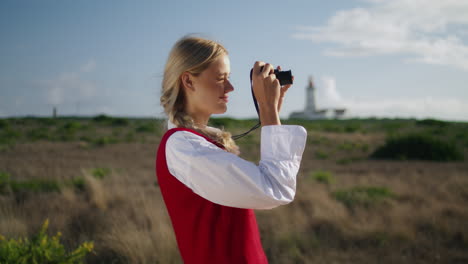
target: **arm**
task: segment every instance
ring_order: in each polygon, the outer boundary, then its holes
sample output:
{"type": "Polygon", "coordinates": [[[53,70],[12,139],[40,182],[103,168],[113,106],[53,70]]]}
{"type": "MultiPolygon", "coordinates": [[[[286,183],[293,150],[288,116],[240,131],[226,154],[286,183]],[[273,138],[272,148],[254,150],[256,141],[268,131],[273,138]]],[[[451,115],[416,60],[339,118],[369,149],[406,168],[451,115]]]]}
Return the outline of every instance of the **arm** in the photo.
{"type": "Polygon", "coordinates": [[[174,133],[168,140],[166,147],[166,155],[169,171],[180,181],[199,195],[208,200],[218,204],[234,207],[256,209],[268,209],[291,202],[294,198],[296,189],[296,176],[299,169],[306,140],[306,130],[300,126],[279,126],[273,125],[262,127],[261,146],[261,159],[258,166],[239,157],[223,150],[199,136],[189,132],[181,131],[174,133]]]}

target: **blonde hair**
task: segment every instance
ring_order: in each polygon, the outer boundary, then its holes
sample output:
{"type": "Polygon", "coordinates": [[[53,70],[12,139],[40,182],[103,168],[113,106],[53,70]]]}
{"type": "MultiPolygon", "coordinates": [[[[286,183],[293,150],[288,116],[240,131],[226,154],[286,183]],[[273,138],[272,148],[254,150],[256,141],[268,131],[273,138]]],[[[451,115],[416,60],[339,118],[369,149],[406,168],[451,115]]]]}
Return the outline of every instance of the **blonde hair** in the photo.
{"type": "Polygon", "coordinates": [[[230,133],[223,130],[215,130],[196,126],[193,120],[185,111],[186,101],[184,92],[182,88],[181,76],[185,71],[197,76],[207,69],[212,62],[223,55],[228,54],[227,50],[220,44],[214,41],[194,36],[185,36],[175,43],[170,53],[165,67],[162,85],[162,91],[160,101],[169,120],[178,127],[183,127],[190,128],[210,138],[220,144],[224,146],[227,151],[237,154],[240,154],[237,146],[232,138],[230,133]]]}

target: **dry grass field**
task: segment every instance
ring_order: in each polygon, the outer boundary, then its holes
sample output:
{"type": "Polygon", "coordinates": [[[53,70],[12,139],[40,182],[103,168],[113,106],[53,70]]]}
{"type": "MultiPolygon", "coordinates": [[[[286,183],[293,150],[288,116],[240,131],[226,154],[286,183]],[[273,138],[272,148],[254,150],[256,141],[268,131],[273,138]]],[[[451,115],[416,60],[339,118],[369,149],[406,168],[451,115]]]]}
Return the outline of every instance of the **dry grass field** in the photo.
{"type": "MultiPolygon", "coordinates": [[[[270,263],[468,263],[468,133],[468,123],[449,123],[432,120],[391,120],[367,119],[361,120],[287,121],[304,125],[308,131],[308,141],[298,179],[296,199],[291,204],[270,210],[256,211],[262,241],[270,263]],[[415,160],[401,155],[395,160],[368,158],[388,137],[409,133],[426,134],[451,143],[465,156],[465,160],[449,161],[431,161],[415,160]]],[[[170,221],[158,187],[154,170],[155,152],[162,133],[161,121],[138,119],[127,119],[100,116],[93,118],[64,118],[56,119],[36,118],[0,119],[0,234],[8,238],[26,237],[36,232],[47,218],[50,222],[50,233],[63,232],[62,243],[71,248],[85,241],[95,241],[95,252],[87,256],[86,263],[181,263],[170,221]]],[[[238,141],[244,158],[257,163],[259,152],[259,130],[238,141]]],[[[212,124],[222,126],[236,134],[246,130],[255,121],[247,120],[215,119],[212,124]]]]}

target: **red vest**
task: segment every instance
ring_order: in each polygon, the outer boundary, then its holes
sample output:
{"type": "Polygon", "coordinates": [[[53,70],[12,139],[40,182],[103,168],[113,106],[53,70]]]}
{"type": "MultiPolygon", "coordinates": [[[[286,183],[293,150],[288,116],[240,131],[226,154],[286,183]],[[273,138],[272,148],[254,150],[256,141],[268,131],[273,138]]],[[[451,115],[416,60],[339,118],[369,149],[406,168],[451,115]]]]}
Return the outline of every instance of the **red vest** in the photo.
{"type": "Polygon", "coordinates": [[[168,213],[171,219],[181,256],[186,264],[207,264],[211,263],[236,264],[250,263],[263,264],[268,262],[262,247],[255,215],[253,209],[244,209],[225,206],[213,203],[196,194],[171,174],[168,169],[165,155],[166,143],[170,135],[178,131],[187,131],[198,135],[222,148],[219,144],[193,130],[184,128],[175,128],[167,131],[162,138],[158,149],[156,161],[156,172],[161,192],[165,202],[168,213]]]}

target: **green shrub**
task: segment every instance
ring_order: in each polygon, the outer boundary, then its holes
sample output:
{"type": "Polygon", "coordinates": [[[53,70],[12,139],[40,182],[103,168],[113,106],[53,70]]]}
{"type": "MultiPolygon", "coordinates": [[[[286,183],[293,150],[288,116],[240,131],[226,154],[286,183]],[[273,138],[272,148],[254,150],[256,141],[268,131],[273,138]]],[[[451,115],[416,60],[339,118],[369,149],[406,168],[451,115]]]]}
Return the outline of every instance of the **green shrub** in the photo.
{"type": "Polygon", "coordinates": [[[342,165],[346,165],[351,163],[354,162],[361,160],[363,158],[357,157],[346,157],[344,158],[338,159],[336,162],[337,164],[342,165]]]}
{"type": "Polygon", "coordinates": [[[333,197],[347,206],[351,208],[355,206],[361,206],[368,207],[373,205],[387,198],[391,198],[395,196],[388,188],[384,187],[377,187],[369,186],[371,187],[362,186],[358,186],[350,189],[338,190],[332,193],[333,197]]]}
{"type": "Polygon", "coordinates": [[[468,129],[464,130],[462,130],[458,132],[454,135],[454,138],[455,140],[460,142],[462,146],[468,148],[468,129]]]}
{"type": "Polygon", "coordinates": [[[152,133],[156,132],[156,124],[152,122],[147,122],[140,125],[136,128],[136,132],[140,132],[141,133],[143,132],[152,133]]]}
{"type": "Polygon", "coordinates": [[[92,144],[95,146],[104,146],[110,144],[117,143],[118,141],[118,140],[112,137],[105,136],[94,139],[93,138],[92,144]]]}
{"type": "Polygon", "coordinates": [[[4,172],[0,172],[0,194],[6,192],[7,187],[8,188],[10,181],[10,175],[8,173],[4,172]]]}
{"type": "Polygon", "coordinates": [[[81,123],[74,121],[70,121],[66,123],[62,127],[64,131],[73,133],[77,131],[83,127],[81,124],[81,123]]]}
{"type": "Polygon", "coordinates": [[[58,120],[53,118],[38,118],[37,121],[40,125],[44,125],[48,126],[55,125],[57,124],[58,120]]]}
{"type": "Polygon", "coordinates": [[[78,189],[76,190],[84,191],[85,189],[86,182],[84,178],[82,177],[75,177],[77,178],[73,178],[70,182],[68,182],[69,187],[71,185],[72,187],[78,189]]]}
{"type": "Polygon", "coordinates": [[[348,123],[350,124],[346,124],[344,128],[344,132],[351,133],[353,133],[359,131],[361,128],[361,124],[357,123],[348,123]]]}
{"type": "Polygon", "coordinates": [[[134,132],[132,131],[130,131],[125,135],[124,140],[127,142],[132,142],[136,140],[136,136],[134,132]]]}
{"type": "Polygon", "coordinates": [[[17,181],[11,180],[9,181],[9,185],[12,191],[15,192],[22,192],[26,191],[37,192],[56,192],[60,191],[60,183],[54,180],[40,179],[29,179],[31,180],[17,181]]]}
{"type": "Polygon", "coordinates": [[[209,120],[211,126],[219,128],[227,128],[242,124],[241,127],[245,127],[245,121],[241,120],[237,120],[230,118],[213,118],[209,120]]]}
{"type": "Polygon", "coordinates": [[[84,136],[80,136],[79,139],[81,141],[82,141],[86,142],[91,143],[93,142],[93,138],[88,135],[82,135],[84,136]]]}
{"type": "Polygon", "coordinates": [[[388,134],[393,134],[397,132],[399,130],[403,129],[407,124],[401,121],[385,120],[387,121],[382,122],[381,124],[381,128],[388,134]]]}
{"type": "Polygon", "coordinates": [[[318,150],[315,152],[315,156],[317,159],[321,159],[323,160],[328,158],[329,156],[328,154],[322,151],[318,150]]]}
{"type": "Polygon", "coordinates": [[[106,115],[103,114],[99,115],[95,117],[94,116],[92,120],[96,122],[103,123],[110,123],[110,122],[112,119],[113,118],[106,115]]]}
{"type": "Polygon", "coordinates": [[[112,131],[112,137],[118,138],[118,136],[119,138],[122,132],[122,128],[114,128],[112,131]]]}
{"type": "Polygon", "coordinates": [[[0,119],[0,129],[5,129],[10,127],[10,125],[7,119],[0,119]]]}
{"type": "Polygon", "coordinates": [[[101,179],[105,177],[111,173],[109,172],[111,172],[109,168],[95,168],[91,170],[91,174],[96,178],[101,179]]]}
{"type": "Polygon", "coordinates": [[[45,127],[39,127],[29,130],[26,134],[27,138],[34,141],[37,140],[49,140],[50,136],[49,135],[49,130],[45,127]]]}
{"type": "Polygon", "coordinates": [[[464,159],[463,154],[457,147],[456,145],[441,140],[424,134],[413,134],[402,136],[389,138],[384,145],[376,149],[374,153],[371,154],[371,158],[382,159],[405,160],[419,160],[442,161],[458,161],[464,159]]]}
{"type": "Polygon", "coordinates": [[[111,125],[114,126],[128,126],[130,122],[129,121],[128,119],[124,118],[112,118],[111,125]]]}
{"type": "Polygon", "coordinates": [[[415,122],[416,125],[423,126],[429,126],[444,127],[450,124],[447,122],[434,119],[422,119],[424,120],[419,120],[415,122]]]}
{"type": "Polygon", "coordinates": [[[337,147],[339,150],[350,151],[351,151],[358,148],[359,146],[359,144],[357,143],[347,141],[345,142],[344,142],[338,145],[337,147]]]}
{"type": "MultiPolygon", "coordinates": [[[[11,180],[9,174],[4,172],[0,172],[0,194],[5,193],[9,190],[15,193],[33,192],[37,193],[44,192],[59,192],[63,186],[67,187],[71,187],[75,188],[79,190],[84,190],[85,186],[85,181],[83,177],[74,178],[74,179],[62,182],[54,180],[48,179],[34,179],[18,181],[16,180],[11,180]]],[[[103,168],[98,168],[91,171],[94,177],[101,179],[107,175],[111,170],[103,168]]]]}
{"type": "Polygon", "coordinates": [[[119,118],[121,117],[115,118],[102,114],[93,118],[92,120],[99,123],[104,124],[115,126],[125,126],[129,125],[130,121],[126,118],[119,118]]]}
{"type": "Polygon", "coordinates": [[[12,239],[7,240],[6,238],[0,235],[0,263],[5,264],[27,264],[31,263],[44,264],[73,264],[84,263],[83,260],[87,254],[93,251],[94,246],[94,242],[85,242],[72,251],[68,253],[60,242],[61,232],[57,233],[55,236],[49,237],[46,232],[47,232],[49,222],[47,219],[43,225],[38,234],[34,235],[31,239],[26,238],[12,239]]]}
{"type": "Polygon", "coordinates": [[[331,173],[327,171],[317,171],[312,174],[312,178],[318,182],[326,184],[331,184],[335,182],[335,181],[331,173]]]}
{"type": "Polygon", "coordinates": [[[9,145],[14,144],[16,140],[20,138],[21,136],[21,134],[17,131],[11,128],[7,128],[5,129],[1,129],[0,132],[0,144],[9,145]]]}
{"type": "Polygon", "coordinates": [[[322,130],[328,132],[334,132],[339,133],[344,131],[344,128],[341,126],[335,123],[324,123],[322,126],[322,130]]]}
{"type": "Polygon", "coordinates": [[[363,152],[367,152],[369,149],[369,145],[367,144],[363,144],[361,145],[361,149],[363,152]]]}

